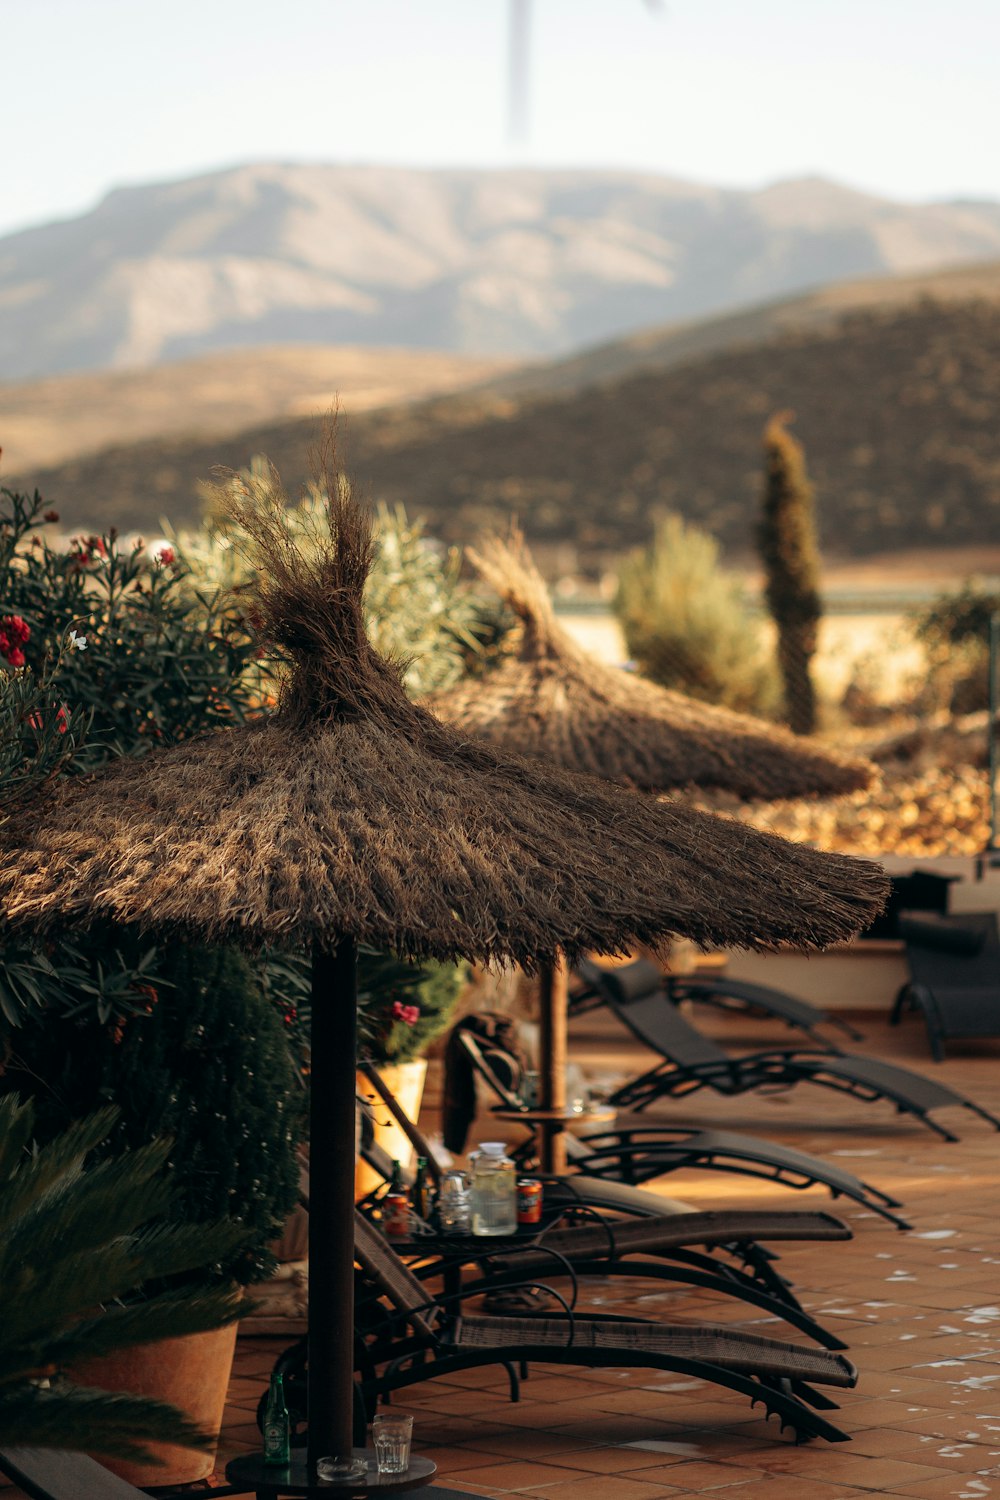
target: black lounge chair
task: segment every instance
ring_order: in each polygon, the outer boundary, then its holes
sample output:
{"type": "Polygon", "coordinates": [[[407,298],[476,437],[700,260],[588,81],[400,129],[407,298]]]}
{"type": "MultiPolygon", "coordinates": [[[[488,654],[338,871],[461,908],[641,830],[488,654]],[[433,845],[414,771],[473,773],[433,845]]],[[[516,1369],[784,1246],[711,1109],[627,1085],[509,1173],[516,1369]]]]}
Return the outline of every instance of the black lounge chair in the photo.
{"type": "Polygon", "coordinates": [[[904,915],[899,919],[898,932],[904,943],[910,980],[899,990],[889,1018],[890,1025],[898,1024],[904,1011],[922,1011],[932,1057],[937,1061],[943,1060],[945,1039],[1000,1038],[1000,935],[994,912],[916,918],[904,915]]]}
{"type": "MultiPolygon", "coordinates": [[[[732,1012],[764,1015],[776,1018],[807,1035],[819,1045],[838,1051],[822,1034],[822,1027],[835,1028],[854,1041],[863,1040],[862,1034],[841,1018],[775,988],[733,978],[723,973],[670,974],[662,971],[647,960],[639,959],[616,970],[619,975],[634,974],[649,988],[659,987],[665,998],[676,1005],[686,1000],[732,1012]]],[[[607,1002],[603,987],[593,976],[603,973],[596,966],[583,960],[573,969],[577,983],[569,999],[570,1015],[578,1015],[607,1002]]]]}
{"type": "MultiPolygon", "coordinates": [[[[673,1126],[664,1123],[577,1136],[569,1132],[564,1136],[568,1164],[573,1171],[566,1184],[586,1187],[587,1199],[608,1210],[643,1212],[639,1206],[629,1210],[625,1204],[641,1185],[671,1172],[688,1168],[719,1171],[760,1178],[799,1191],[817,1184],[826,1187],[834,1198],[845,1196],[904,1230],[912,1226],[894,1210],[901,1207],[899,1200],[820,1157],[744,1133],[673,1126]]],[[[471,1033],[461,1032],[461,1043],[479,1074],[488,1083],[504,1109],[528,1111],[528,1107],[491,1064],[489,1055],[471,1033]]],[[[526,1117],[527,1141],[515,1151],[515,1159],[526,1164],[534,1162],[538,1143],[526,1117]]],[[[673,1007],[662,1007],[676,1014],[673,1007]]]]}
{"type": "Polygon", "coordinates": [[[1000,1119],[956,1091],[911,1070],[862,1055],[792,1049],[773,1049],[741,1056],[731,1054],[693,1027],[675,1006],[664,1003],[661,989],[644,990],[633,974],[620,982],[617,969],[596,972],[593,982],[603,984],[608,1005],[629,1030],[662,1058],[661,1062],[611,1095],[610,1103],[640,1111],[661,1097],[682,1097],[704,1087],[730,1097],[766,1087],[813,1083],[866,1102],[887,1099],[899,1113],[911,1115],[949,1142],[959,1138],[931,1117],[931,1111],[950,1106],[966,1108],[1000,1130],[1000,1119]]]}
{"type": "MultiPolygon", "coordinates": [[[[829,1349],[845,1345],[808,1315],[792,1293],[788,1281],[775,1270],[776,1253],[759,1242],[831,1242],[852,1239],[851,1229],[830,1213],[811,1211],[726,1210],[701,1212],[685,1208],[668,1213],[661,1197],[619,1184],[609,1184],[579,1175],[545,1179],[546,1203],[573,1227],[544,1231],[544,1246],[554,1247],[579,1274],[649,1276],[731,1295],[792,1324],[829,1349]],[[610,1209],[632,1217],[608,1219],[599,1209],[610,1209]]],[[[420,1280],[482,1259],[483,1240],[458,1236],[435,1246],[417,1272],[420,1280]]],[[[361,1151],[366,1162],[388,1182],[394,1164],[364,1131],[361,1151]]],[[[431,1161],[430,1148],[410,1121],[417,1150],[431,1161]]],[[[375,1070],[366,1070],[381,1093],[387,1088],[375,1070]]],[[[535,1254],[530,1244],[520,1253],[527,1258],[535,1254]]],[[[491,1281],[482,1290],[495,1290],[495,1277],[491,1281]]],[[[540,1257],[551,1264],[548,1249],[540,1257]]],[[[376,1200],[366,1200],[369,1212],[376,1200]]]]}
{"type": "MultiPolygon", "coordinates": [[[[85,1454],[66,1450],[12,1447],[0,1452],[0,1472],[5,1474],[32,1500],[150,1500],[147,1492],[128,1483],[85,1454]]],[[[211,1497],[247,1494],[252,1491],[226,1486],[215,1486],[202,1490],[188,1486],[171,1494],[157,1490],[159,1500],[190,1500],[200,1494],[211,1497]]],[[[480,1500],[469,1492],[427,1486],[412,1492],[420,1500],[480,1500]]]]}
{"type": "Polygon", "coordinates": [[[357,1300],[363,1344],[358,1350],[362,1387],[368,1405],[410,1384],[493,1363],[507,1368],[512,1400],[520,1398],[516,1367],[535,1362],[581,1365],[596,1368],[653,1368],[688,1374],[749,1396],[793,1430],[798,1441],[816,1436],[839,1442],[847,1436],[818,1413],[836,1405],[813,1388],[813,1383],[851,1389],[858,1372],[841,1354],[803,1348],[741,1331],[705,1326],[675,1326],[635,1319],[574,1313],[572,1305],[547,1286],[564,1308],[564,1316],[498,1317],[467,1316],[427,1297],[426,1289],[374,1227],[360,1214],[356,1216],[355,1253],[363,1277],[357,1300]]]}
{"type": "MultiPolygon", "coordinates": [[[[761,1239],[804,1241],[840,1241],[851,1238],[850,1230],[832,1215],[710,1211],[674,1215],[671,1219],[585,1222],[543,1232],[536,1243],[505,1255],[499,1275],[488,1262],[482,1279],[463,1282],[463,1295],[492,1294],[533,1277],[558,1275],[559,1262],[564,1262],[577,1277],[630,1277],[688,1285],[735,1298],[798,1329],[826,1349],[845,1349],[847,1344],[804,1311],[781,1279],[772,1291],[754,1276],[707,1253],[714,1248],[747,1255],[761,1239]],[[558,1258],[553,1268],[553,1251],[558,1258]]],[[[420,1282],[447,1271],[448,1266],[482,1262],[483,1242],[471,1236],[459,1238],[446,1254],[414,1270],[420,1282]]]]}

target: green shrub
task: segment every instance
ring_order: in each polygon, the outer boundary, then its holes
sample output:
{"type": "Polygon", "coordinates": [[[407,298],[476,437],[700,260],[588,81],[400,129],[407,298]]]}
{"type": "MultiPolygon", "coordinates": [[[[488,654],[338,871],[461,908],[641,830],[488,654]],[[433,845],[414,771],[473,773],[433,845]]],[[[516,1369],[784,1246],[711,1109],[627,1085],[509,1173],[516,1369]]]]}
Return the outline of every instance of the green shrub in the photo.
{"type": "Polygon", "coordinates": [[[1000,612],[1000,594],[990,590],[977,580],[967,579],[959,590],[939,596],[928,605],[912,612],[909,618],[916,638],[925,649],[928,671],[928,686],[933,706],[947,707],[960,714],[987,708],[989,701],[988,677],[990,624],[992,617],[1000,612]]]}
{"type": "Polygon", "coordinates": [[[270,1269],[264,1246],[277,1235],[296,1198],[298,1179],[295,1145],[301,1131],[303,1095],[281,1020],[248,960],[233,949],[171,945],[160,952],[157,983],[141,990],[142,1009],[133,1015],[114,1014],[101,1026],[90,1013],[35,1018],[10,1037],[3,1087],[34,1099],[39,1140],[50,1141],[74,1120],[113,1103],[120,1117],[96,1156],[140,1148],[164,1133],[171,1137],[172,1197],[170,1217],[180,1223],[234,1218],[250,1233],[251,1244],[227,1270],[242,1281],[256,1280],[270,1269]]]}
{"type": "Polygon", "coordinates": [[[740,579],[720,566],[718,545],[708,534],[672,515],[659,522],[651,545],[631,553],[620,566],[614,609],[621,623],[628,651],[642,673],[660,684],[704,700],[744,711],[769,712],[774,706],[778,687],[773,668],[765,659],[757,620],[747,605],[740,579]]]}
{"type": "MultiPolygon", "coordinates": [[[[477,633],[485,607],[472,590],[459,581],[460,557],[456,549],[444,550],[426,536],[423,522],[409,520],[403,507],[376,507],[376,553],[366,590],[367,627],[372,642],[380,652],[407,664],[404,684],[413,697],[448,686],[462,675],[467,656],[477,651],[477,633]]],[[[265,504],[286,504],[279,478],[264,456],[257,455],[248,467],[212,486],[204,486],[208,517],[202,530],[176,533],[176,549],[188,572],[189,586],[210,591],[238,588],[249,580],[249,572],[238,542],[216,520],[223,512],[219,494],[234,489],[250,492],[265,504]]],[[[292,534],[300,544],[325,537],[325,489],[313,482],[290,512],[292,534]]],[[[340,475],[335,482],[343,486],[347,481],[340,475]]]]}

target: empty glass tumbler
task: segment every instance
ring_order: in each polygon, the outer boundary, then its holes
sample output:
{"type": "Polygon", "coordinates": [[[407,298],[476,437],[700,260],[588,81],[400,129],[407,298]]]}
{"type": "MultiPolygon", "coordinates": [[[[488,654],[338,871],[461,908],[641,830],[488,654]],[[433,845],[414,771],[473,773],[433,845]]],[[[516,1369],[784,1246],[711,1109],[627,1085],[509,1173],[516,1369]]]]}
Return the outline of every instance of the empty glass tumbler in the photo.
{"type": "Polygon", "coordinates": [[[413,1421],[413,1417],[386,1413],[377,1415],[372,1421],[372,1437],[376,1455],[377,1469],[380,1474],[402,1474],[409,1468],[413,1421]]]}
{"type": "Polygon", "coordinates": [[[471,1225],[471,1214],[469,1198],[468,1180],[463,1172],[457,1169],[443,1173],[440,1182],[437,1207],[441,1231],[446,1234],[463,1234],[469,1232],[471,1225]]]}

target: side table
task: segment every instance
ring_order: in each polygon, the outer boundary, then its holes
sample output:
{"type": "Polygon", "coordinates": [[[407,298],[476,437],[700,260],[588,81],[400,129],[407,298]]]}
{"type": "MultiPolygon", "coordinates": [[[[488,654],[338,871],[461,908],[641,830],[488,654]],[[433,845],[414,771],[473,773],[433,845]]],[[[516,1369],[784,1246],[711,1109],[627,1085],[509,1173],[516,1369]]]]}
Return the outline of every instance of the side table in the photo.
{"type": "Polygon", "coordinates": [[[565,1155],[560,1137],[574,1124],[611,1124],[617,1117],[617,1111],[611,1106],[589,1108],[578,1112],[567,1107],[561,1109],[527,1108],[516,1109],[499,1106],[489,1112],[499,1119],[523,1124],[537,1135],[539,1143],[539,1156],[542,1168],[546,1173],[557,1173],[565,1170],[565,1155]]]}
{"type": "Polygon", "coordinates": [[[319,1478],[306,1463],[303,1449],[293,1449],[292,1463],[285,1467],[266,1464],[259,1453],[244,1454],[230,1461],[224,1470],[227,1482],[253,1491],[259,1500],[273,1500],[280,1496],[290,1497],[335,1496],[338,1500],[373,1494],[382,1496],[422,1490],[436,1474],[436,1463],[419,1456],[413,1456],[404,1474],[380,1474],[377,1469],[374,1450],[356,1448],[354,1456],[366,1460],[368,1467],[364,1475],[342,1481],[319,1478]]]}

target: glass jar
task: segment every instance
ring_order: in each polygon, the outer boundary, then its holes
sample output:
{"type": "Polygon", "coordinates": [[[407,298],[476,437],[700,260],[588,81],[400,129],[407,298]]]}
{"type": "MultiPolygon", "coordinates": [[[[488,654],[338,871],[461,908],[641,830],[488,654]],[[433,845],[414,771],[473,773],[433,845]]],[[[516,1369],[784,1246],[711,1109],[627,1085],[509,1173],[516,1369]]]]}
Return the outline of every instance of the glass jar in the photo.
{"type": "Polygon", "coordinates": [[[471,1159],[471,1187],[472,1233],[477,1236],[498,1236],[515,1234],[517,1229],[517,1174],[514,1162],[506,1155],[505,1144],[497,1142],[484,1142],[471,1159]]]}

